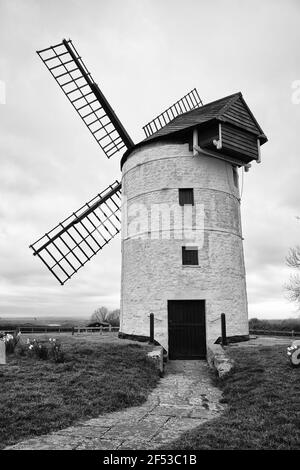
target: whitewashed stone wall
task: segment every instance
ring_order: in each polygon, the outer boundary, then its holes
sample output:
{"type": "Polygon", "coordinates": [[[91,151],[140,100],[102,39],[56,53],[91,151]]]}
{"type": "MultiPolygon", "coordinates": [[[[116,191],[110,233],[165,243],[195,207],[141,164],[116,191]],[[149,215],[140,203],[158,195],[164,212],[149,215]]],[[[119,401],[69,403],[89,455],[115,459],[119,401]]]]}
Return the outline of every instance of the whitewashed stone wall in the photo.
{"type": "MultiPolygon", "coordinates": [[[[206,331],[207,341],[215,341],[220,335],[220,316],[223,311],[226,315],[228,336],[248,334],[248,317],[244,261],[241,230],[239,192],[234,184],[232,166],[228,163],[214,158],[203,156],[194,157],[187,144],[159,142],[146,145],[133,151],[123,165],[122,194],[127,201],[127,213],[132,204],[140,203],[149,208],[156,203],[165,203],[178,204],[178,188],[194,188],[194,204],[203,204],[205,216],[204,231],[197,233],[197,240],[191,244],[199,246],[199,266],[182,266],[182,246],[186,245],[186,240],[166,239],[154,239],[133,237],[123,229],[122,249],[121,322],[119,331],[129,334],[149,336],[149,313],[153,311],[155,318],[155,338],[168,351],[168,320],[167,301],[179,299],[206,299],[206,331]]],[[[141,231],[145,230],[147,223],[141,223],[141,231]]],[[[124,212],[121,220],[126,221],[124,212]]]]}

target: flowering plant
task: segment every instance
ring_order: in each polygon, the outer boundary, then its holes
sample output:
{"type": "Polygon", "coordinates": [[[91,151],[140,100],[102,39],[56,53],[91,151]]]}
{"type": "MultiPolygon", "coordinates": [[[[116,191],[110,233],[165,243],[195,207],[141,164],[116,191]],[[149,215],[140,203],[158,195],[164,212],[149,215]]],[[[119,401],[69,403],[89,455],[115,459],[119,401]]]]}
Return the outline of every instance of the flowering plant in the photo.
{"type": "Polygon", "coordinates": [[[64,362],[64,355],[61,349],[61,344],[54,338],[49,338],[49,343],[44,342],[40,341],[27,339],[28,350],[31,356],[35,356],[43,360],[52,359],[55,363],[64,362]]]}
{"type": "Polygon", "coordinates": [[[64,354],[61,348],[61,344],[54,338],[49,338],[50,346],[50,350],[52,358],[56,363],[63,362],[64,362],[64,354]]]}
{"type": "Polygon", "coordinates": [[[31,356],[35,356],[39,358],[40,359],[47,359],[48,357],[48,350],[46,346],[41,342],[36,340],[36,339],[31,340],[27,339],[28,349],[31,356]]]}
{"type": "Polygon", "coordinates": [[[299,367],[300,365],[300,341],[294,341],[291,346],[290,345],[287,349],[287,354],[290,360],[291,364],[295,367],[299,367]]]}
{"type": "Polygon", "coordinates": [[[13,334],[5,333],[0,333],[0,338],[3,342],[4,341],[6,348],[6,353],[12,353],[14,352],[16,347],[20,340],[21,334],[22,333],[18,330],[16,330],[13,334]]]}

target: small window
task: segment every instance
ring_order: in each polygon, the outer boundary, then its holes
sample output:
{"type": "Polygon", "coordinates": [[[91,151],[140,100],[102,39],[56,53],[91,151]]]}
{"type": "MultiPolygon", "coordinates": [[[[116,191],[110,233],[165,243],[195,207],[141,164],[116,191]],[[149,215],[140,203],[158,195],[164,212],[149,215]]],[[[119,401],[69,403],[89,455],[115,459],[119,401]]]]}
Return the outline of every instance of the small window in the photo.
{"type": "Polygon", "coordinates": [[[193,189],[191,188],[182,188],[184,189],[179,189],[179,204],[180,206],[189,205],[194,205],[194,200],[193,189]]]}
{"type": "Polygon", "coordinates": [[[238,188],[238,171],[236,166],[232,166],[233,174],[233,179],[235,187],[238,188]]]}
{"type": "Polygon", "coordinates": [[[198,247],[192,246],[194,247],[184,247],[183,245],[182,250],[182,264],[185,265],[198,265],[198,247]]]}

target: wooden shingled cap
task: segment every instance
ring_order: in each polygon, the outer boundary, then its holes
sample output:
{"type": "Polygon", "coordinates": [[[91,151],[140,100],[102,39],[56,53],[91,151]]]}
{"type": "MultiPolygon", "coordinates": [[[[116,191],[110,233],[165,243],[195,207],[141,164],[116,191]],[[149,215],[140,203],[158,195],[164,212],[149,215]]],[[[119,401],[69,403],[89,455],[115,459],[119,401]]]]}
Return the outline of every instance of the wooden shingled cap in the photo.
{"type": "Polygon", "coordinates": [[[239,92],[207,104],[193,110],[180,115],[175,118],[164,127],[142,141],[142,142],[146,142],[154,140],[160,137],[166,136],[195,126],[207,123],[213,120],[217,120],[230,123],[234,125],[257,135],[262,144],[266,142],[267,138],[252,113],[245,101],[241,92],[239,92]]]}
{"type": "Polygon", "coordinates": [[[125,152],[121,160],[121,169],[129,154],[136,148],[140,147],[149,142],[153,141],[190,129],[197,126],[200,129],[202,125],[215,122],[222,122],[230,124],[250,133],[255,136],[260,140],[260,144],[264,144],[268,140],[262,129],[258,123],[244,99],[241,92],[239,92],[228,96],[206,104],[200,107],[179,115],[166,125],[125,152]]]}

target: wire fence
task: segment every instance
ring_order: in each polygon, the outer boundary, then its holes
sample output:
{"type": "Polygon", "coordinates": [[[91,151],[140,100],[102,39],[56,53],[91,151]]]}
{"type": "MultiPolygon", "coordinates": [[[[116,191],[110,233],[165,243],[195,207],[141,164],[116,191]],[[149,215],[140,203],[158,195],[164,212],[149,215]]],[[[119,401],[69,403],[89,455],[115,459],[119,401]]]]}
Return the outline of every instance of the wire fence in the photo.
{"type": "MultiPolygon", "coordinates": [[[[69,333],[73,335],[75,334],[90,333],[100,334],[118,332],[120,327],[116,326],[108,325],[110,326],[90,327],[83,326],[69,327],[56,327],[52,326],[46,327],[20,327],[19,330],[22,334],[39,333],[55,333],[62,334],[69,333]]],[[[249,332],[254,335],[277,336],[300,337],[300,331],[290,330],[292,331],[280,330],[272,330],[250,329],[249,332]]],[[[0,331],[6,334],[7,333],[11,334],[15,332],[16,329],[8,329],[0,327],[0,331]]]]}
{"type": "Polygon", "coordinates": [[[266,330],[254,329],[250,329],[250,334],[258,335],[273,336],[281,336],[296,337],[300,337],[300,331],[296,331],[292,330],[291,331],[283,330],[266,330]]]}
{"type": "MultiPolygon", "coordinates": [[[[116,327],[109,325],[110,326],[90,327],[81,326],[73,327],[20,327],[19,330],[22,334],[38,333],[42,334],[43,333],[56,333],[60,334],[69,333],[73,335],[75,334],[88,333],[93,333],[98,334],[118,332],[120,327],[116,327]]],[[[6,334],[7,333],[11,334],[15,332],[15,329],[10,330],[8,329],[2,329],[0,326],[0,331],[6,334]]]]}

